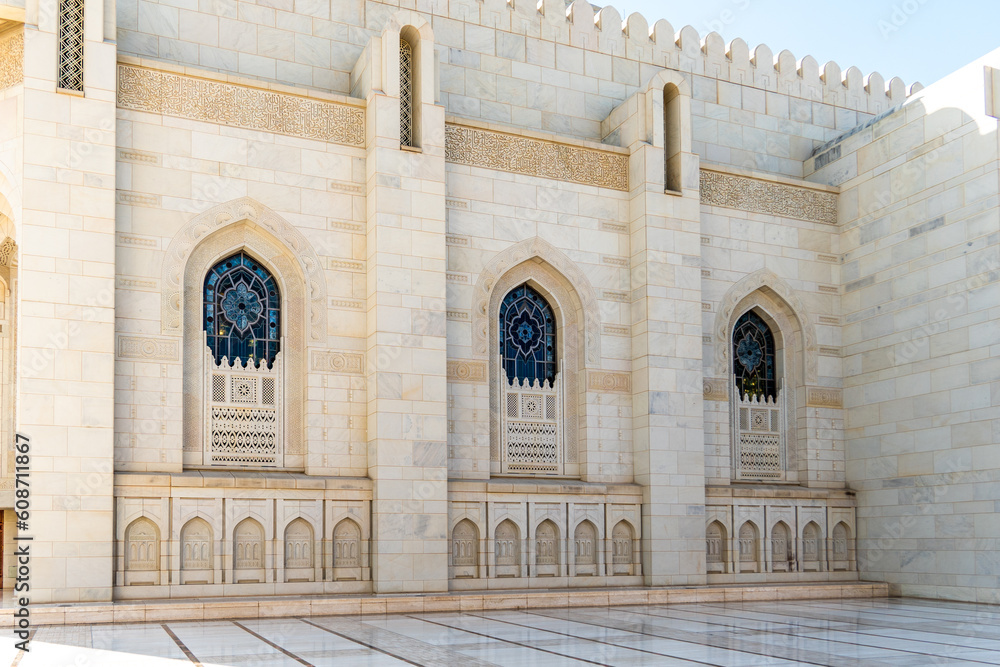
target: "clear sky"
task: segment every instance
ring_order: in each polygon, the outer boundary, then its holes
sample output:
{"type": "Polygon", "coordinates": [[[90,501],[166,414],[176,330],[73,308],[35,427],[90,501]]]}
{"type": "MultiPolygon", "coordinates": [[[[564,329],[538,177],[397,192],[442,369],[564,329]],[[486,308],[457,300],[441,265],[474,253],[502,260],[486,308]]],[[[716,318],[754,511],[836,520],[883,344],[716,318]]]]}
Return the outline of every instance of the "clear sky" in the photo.
{"type": "Polygon", "coordinates": [[[610,0],[591,0],[594,5],[612,4],[625,17],[638,10],[651,24],[664,17],[678,31],[689,23],[703,36],[713,30],[720,33],[726,42],[738,36],[747,42],[752,53],[757,44],[766,43],[776,55],[786,48],[798,59],[811,54],[822,66],[831,59],[844,70],[853,65],[866,74],[876,70],[887,80],[898,75],[908,85],[915,81],[928,85],[1000,46],[1000,0],[610,0]]]}

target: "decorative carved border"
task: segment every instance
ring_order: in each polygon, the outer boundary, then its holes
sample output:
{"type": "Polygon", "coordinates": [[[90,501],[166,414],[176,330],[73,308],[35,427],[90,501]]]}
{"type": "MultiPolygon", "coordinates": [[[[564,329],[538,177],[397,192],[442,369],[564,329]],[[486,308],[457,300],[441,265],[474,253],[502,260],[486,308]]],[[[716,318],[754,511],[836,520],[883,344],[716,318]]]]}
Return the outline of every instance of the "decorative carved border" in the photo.
{"type": "Polygon", "coordinates": [[[446,127],[446,159],[450,162],[589,185],[628,192],[628,156],[612,152],[541,140],[518,135],[448,123],[446,127]]]}
{"type": "Polygon", "coordinates": [[[728,401],[729,395],[729,382],[723,378],[709,378],[707,377],[703,379],[704,400],[713,401],[728,401]]]}
{"type": "Polygon", "coordinates": [[[320,261],[306,238],[285,220],[263,205],[248,197],[243,197],[212,208],[195,217],[176,234],[170,243],[163,261],[161,285],[161,327],[164,334],[181,334],[182,278],[187,261],[195,247],[210,234],[228,225],[245,220],[258,225],[284,245],[298,261],[300,269],[306,281],[309,316],[310,341],[317,342],[325,340],[327,323],[327,294],[326,278],[320,261]]]}
{"type": "Polygon", "coordinates": [[[168,339],[121,335],[117,335],[116,357],[125,360],[156,361],[178,361],[180,353],[179,339],[174,338],[168,339]]]}
{"type": "Polygon", "coordinates": [[[311,361],[311,369],[315,371],[338,373],[363,374],[365,366],[363,353],[344,351],[318,351],[313,353],[311,361]]]}
{"type": "Polygon", "coordinates": [[[701,204],[731,208],[828,224],[838,224],[837,194],[731,174],[702,170],[700,174],[701,204]]]}
{"type": "Polygon", "coordinates": [[[23,30],[17,30],[0,41],[0,90],[22,83],[24,76],[24,35],[23,30]]]}
{"type": "Polygon", "coordinates": [[[247,86],[227,83],[124,64],[118,64],[118,107],[240,127],[248,129],[278,133],[360,147],[365,146],[365,110],[355,106],[314,99],[247,86]]]}
{"type": "Polygon", "coordinates": [[[116,276],[116,288],[132,290],[158,292],[159,290],[159,281],[156,279],[135,277],[131,276],[116,276]]]}
{"type": "Polygon", "coordinates": [[[830,408],[834,408],[838,409],[843,407],[843,390],[838,388],[818,387],[811,386],[806,388],[806,401],[807,407],[830,408]]]}
{"type": "Polygon", "coordinates": [[[449,382],[462,382],[487,383],[487,367],[485,362],[464,360],[449,360],[447,363],[447,378],[449,382]]]}
{"type": "Polygon", "coordinates": [[[588,372],[588,389],[593,391],[627,393],[631,393],[631,374],[620,372],[596,371],[592,370],[588,372]]]}

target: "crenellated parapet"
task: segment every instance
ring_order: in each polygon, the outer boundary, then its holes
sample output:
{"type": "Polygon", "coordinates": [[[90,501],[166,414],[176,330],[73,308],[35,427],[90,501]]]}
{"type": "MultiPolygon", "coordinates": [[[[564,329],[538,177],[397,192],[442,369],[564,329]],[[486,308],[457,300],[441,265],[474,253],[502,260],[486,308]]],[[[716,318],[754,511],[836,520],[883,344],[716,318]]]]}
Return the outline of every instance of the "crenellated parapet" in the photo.
{"type": "Polygon", "coordinates": [[[596,8],[586,0],[537,0],[453,0],[449,3],[431,3],[432,13],[507,32],[547,40],[609,55],[623,57],[653,66],[671,68],[868,113],[879,113],[900,103],[910,94],[920,89],[920,84],[914,84],[908,89],[899,77],[887,80],[876,71],[865,76],[856,66],[843,69],[833,61],[822,66],[810,55],[798,59],[786,49],[775,54],[769,46],[761,44],[752,51],[744,40],[738,38],[726,43],[716,31],[702,36],[690,25],[677,30],[665,19],[651,24],[641,14],[635,13],[623,18],[615,7],[596,8]]]}

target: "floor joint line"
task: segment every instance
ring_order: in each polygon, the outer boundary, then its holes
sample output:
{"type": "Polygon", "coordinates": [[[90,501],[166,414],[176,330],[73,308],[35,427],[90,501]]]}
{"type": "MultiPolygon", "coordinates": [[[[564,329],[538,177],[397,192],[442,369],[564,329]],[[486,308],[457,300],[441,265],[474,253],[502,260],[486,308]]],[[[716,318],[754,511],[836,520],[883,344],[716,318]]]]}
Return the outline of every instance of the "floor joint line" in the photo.
{"type": "Polygon", "coordinates": [[[231,620],[232,623],[273,648],[279,651],[303,665],[307,667],[316,667],[313,664],[303,659],[294,653],[275,643],[244,625],[236,620],[231,620]]]}
{"type": "Polygon", "coordinates": [[[190,661],[199,667],[204,667],[198,659],[175,633],[169,627],[166,623],[161,623],[160,625],[190,661]]]}

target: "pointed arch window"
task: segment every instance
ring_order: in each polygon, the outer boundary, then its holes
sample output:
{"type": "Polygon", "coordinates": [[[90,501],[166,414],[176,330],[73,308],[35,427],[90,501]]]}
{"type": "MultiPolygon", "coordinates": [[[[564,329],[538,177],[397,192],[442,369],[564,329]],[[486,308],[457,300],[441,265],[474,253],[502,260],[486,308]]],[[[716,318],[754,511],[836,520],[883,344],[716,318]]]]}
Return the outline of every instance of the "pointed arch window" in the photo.
{"type": "Polygon", "coordinates": [[[741,316],[734,327],[733,338],[733,355],[736,386],[741,398],[749,396],[776,399],[778,391],[776,372],[776,358],[774,337],[769,327],[760,316],[751,310],[741,316]]]}
{"type": "Polygon", "coordinates": [[[503,361],[503,368],[508,381],[516,380],[523,381],[554,384],[557,370],[556,363],[556,329],[553,311],[545,299],[527,284],[523,284],[507,294],[500,307],[500,345],[503,361]]]}
{"type": "Polygon", "coordinates": [[[785,465],[782,399],[779,395],[781,384],[774,336],[768,324],[754,310],[749,310],[738,319],[733,328],[732,341],[733,370],[735,389],[733,412],[735,433],[733,469],[735,479],[762,479],[779,480],[785,477],[785,465]]]}
{"type": "Polygon", "coordinates": [[[280,293],[274,277],[256,260],[241,250],[213,266],[206,276],[204,286],[204,324],[208,344],[217,363],[225,356],[231,361],[235,360],[273,363],[280,348],[281,325],[280,318],[280,293]]]}
{"type": "Polygon", "coordinates": [[[557,347],[555,314],[546,299],[528,284],[522,284],[509,292],[502,300],[499,311],[499,345],[501,404],[501,474],[563,475],[563,382],[557,368],[557,347]]]}
{"type": "Polygon", "coordinates": [[[281,345],[281,296],[275,279],[262,264],[241,249],[214,265],[204,279],[203,315],[206,350],[206,439],[208,460],[212,465],[280,466],[283,429],[281,407],[282,388],[281,345]]]}

